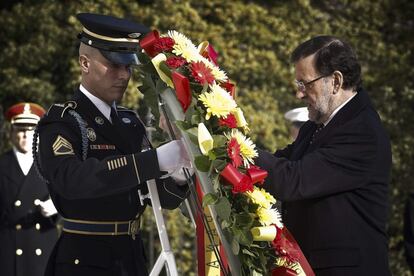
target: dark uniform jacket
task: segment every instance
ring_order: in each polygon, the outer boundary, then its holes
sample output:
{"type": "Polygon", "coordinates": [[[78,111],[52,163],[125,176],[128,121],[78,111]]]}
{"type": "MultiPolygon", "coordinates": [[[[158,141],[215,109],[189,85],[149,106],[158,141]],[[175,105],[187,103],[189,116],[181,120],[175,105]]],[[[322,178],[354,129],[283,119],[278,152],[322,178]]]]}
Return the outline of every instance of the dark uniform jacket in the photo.
{"type": "Polygon", "coordinates": [[[9,276],[19,275],[24,276],[28,275],[39,276],[44,275],[44,271],[47,263],[48,258],[57,239],[57,231],[55,225],[56,216],[47,218],[42,215],[37,205],[38,200],[45,201],[49,196],[46,184],[38,175],[33,165],[29,172],[25,177],[20,167],[13,151],[9,151],[0,157],[0,275],[9,276]]]}
{"type": "Polygon", "coordinates": [[[359,91],[333,118],[328,125],[316,134],[312,143],[310,141],[317,127],[313,122],[309,121],[303,125],[295,142],[283,150],[277,151],[274,155],[261,151],[257,160],[257,165],[270,172],[264,187],[283,202],[283,209],[282,213],[285,225],[291,231],[317,275],[390,275],[388,264],[386,225],[389,211],[388,190],[391,162],[390,142],[381,124],[379,116],[373,108],[365,91],[359,91]]]}
{"type": "MultiPolygon", "coordinates": [[[[161,176],[155,149],[140,152],[146,145],[145,128],[134,112],[118,108],[119,121],[111,124],[88,98],[78,90],[75,94],[72,102],[65,105],[55,105],[50,108],[47,114],[39,123],[40,154],[40,165],[42,173],[49,181],[49,187],[52,198],[59,212],[64,218],[91,221],[125,221],[132,220],[141,214],[146,208],[139,203],[138,188],[143,194],[147,193],[146,180],[157,179],[161,176]],[[75,111],[86,124],[81,132],[78,122],[70,111],[75,111]]],[[[128,235],[112,236],[80,235],[63,232],[56,246],[48,267],[48,275],[147,275],[144,253],[140,235],[135,239],[128,235]]],[[[187,192],[187,188],[181,187],[168,179],[157,182],[160,199],[163,208],[175,208],[181,203],[187,192]]]]}

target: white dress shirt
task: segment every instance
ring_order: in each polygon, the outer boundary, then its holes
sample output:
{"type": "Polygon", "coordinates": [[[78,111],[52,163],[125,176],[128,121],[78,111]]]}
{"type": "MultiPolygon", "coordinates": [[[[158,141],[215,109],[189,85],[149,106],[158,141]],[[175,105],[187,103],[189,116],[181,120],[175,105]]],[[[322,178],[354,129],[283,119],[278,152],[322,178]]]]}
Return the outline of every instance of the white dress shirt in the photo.
{"type": "Polygon", "coordinates": [[[19,152],[15,147],[13,147],[13,151],[16,157],[22,171],[24,175],[27,175],[33,163],[33,159],[32,152],[30,151],[26,153],[19,152]]]}
{"type": "Polygon", "coordinates": [[[353,95],[342,104],[334,110],[330,116],[323,124],[324,126],[328,126],[327,125],[339,111],[342,108],[354,97],[356,96],[356,93],[353,95]]]}
{"type": "MultiPolygon", "coordinates": [[[[82,93],[92,102],[105,117],[107,119],[112,123],[112,121],[110,117],[111,110],[111,106],[91,93],[81,84],[79,88],[82,93]]],[[[112,107],[116,110],[116,107],[115,102],[114,102],[112,107]]]]}

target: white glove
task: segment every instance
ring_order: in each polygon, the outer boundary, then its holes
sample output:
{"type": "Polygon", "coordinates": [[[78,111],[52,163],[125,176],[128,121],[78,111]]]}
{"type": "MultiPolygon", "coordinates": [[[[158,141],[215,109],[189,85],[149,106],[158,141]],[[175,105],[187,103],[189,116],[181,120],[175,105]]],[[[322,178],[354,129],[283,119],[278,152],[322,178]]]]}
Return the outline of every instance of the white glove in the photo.
{"type": "Polygon", "coordinates": [[[191,163],[189,159],[188,155],[185,149],[184,145],[181,140],[174,140],[161,146],[156,149],[159,165],[160,171],[167,171],[169,174],[176,171],[177,169],[181,169],[183,167],[191,168],[191,163]]]}
{"type": "MultiPolygon", "coordinates": [[[[187,179],[185,174],[183,168],[181,168],[177,170],[170,175],[179,185],[183,185],[186,184],[187,179]]],[[[188,170],[190,178],[194,173],[194,169],[191,167],[186,167],[187,171],[188,170]]]]}
{"type": "Polygon", "coordinates": [[[40,209],[41,212],[44,217],[49,217],[54,215],[58,213],[51,199],[49,199],[45,201],[40,201],[39,205],[40,209]]]}

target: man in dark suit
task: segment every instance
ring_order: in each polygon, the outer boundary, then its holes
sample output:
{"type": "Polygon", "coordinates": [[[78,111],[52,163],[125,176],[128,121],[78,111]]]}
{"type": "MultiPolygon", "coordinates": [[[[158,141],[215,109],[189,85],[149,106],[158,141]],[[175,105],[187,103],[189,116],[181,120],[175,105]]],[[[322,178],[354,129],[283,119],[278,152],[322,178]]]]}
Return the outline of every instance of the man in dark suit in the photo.
{"type": "Polygon", "coordinates": [[[6,117],[10,124],[10,138],[13,148],[0,157],[0,275],[15,276],[24,275],[43,276],[48,258],[58,237],[56,226],[57,212],[49,196],[46,184],[39,176],[33,166],[32,145],[34,129],[45,112],[41,106],[33,103],[18,103],[7,110],[6,117]]]}
{"type": "Polygon", "coordinates": [[[80,34],[79,61],[82,76],[81,83],[72,100],[64,104],[53,105],[39,124],[40,151],[39,166],[41,172],[49,182],[51,196],[59,212],[63,217],[63,232],[52,254],[48,267],[47,275],[85,275],[89,276],[120,275],[130,276],[147,275],[145,255],[139,229],[141,216],[148,202],[140,196],[147,193],[146,180],[156,179],[162,208],[176,208],[186,197],[188,188],[170,178],[161,178],[165,171],[174,176],[173,172],[178,168],[189,165],[183,145],[178,141],[173,141],[155,149],[151,148],[146,136],[145,126],[133,111],[115,105],[122,99],[131,75],[131,65],[136,64],[139,47],[139,39],[149,32],[148,27],[123,19],[102,15],[82,13],[76,16],[84,27],[80,34]]]}
{"type": "Polygon", "coordinates": [[[295,65],[297,91],[296,96],[307,104],[310,120],[301,127],[297,139],[289,146],[272,154],[260,150],[257,165],[270,172],[264,187],[283,202],[282,213],[285,225],[291,231],[317,275],[390,275],[388,264],[386,226],[389,206],[388,199],[388,187],[391,163],[390,142],[378,116],[371,103],[367,94],[361,87],[360,65],[352,48],[342,40],[331,36],[318,36],[307,41],[296,48],[292,55],[292,60],[295,65]]]}

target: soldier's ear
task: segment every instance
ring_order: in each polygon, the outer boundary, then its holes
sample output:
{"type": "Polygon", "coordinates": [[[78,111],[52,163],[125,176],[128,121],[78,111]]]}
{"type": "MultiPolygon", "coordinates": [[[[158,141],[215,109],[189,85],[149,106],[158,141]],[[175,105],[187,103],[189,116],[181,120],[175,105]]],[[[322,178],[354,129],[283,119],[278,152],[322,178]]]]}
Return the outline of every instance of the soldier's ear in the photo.
{"type": "Polygon", "coordinates": [[[82,72],[87,73],[89,72],[90,60],[87,55],[80,55],[79,58],[79,64],[82,72]]]}

